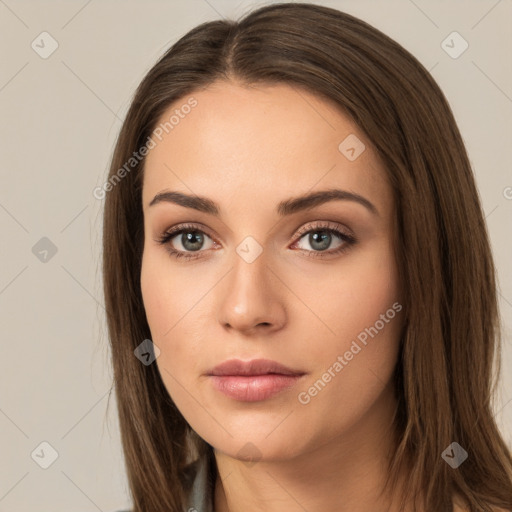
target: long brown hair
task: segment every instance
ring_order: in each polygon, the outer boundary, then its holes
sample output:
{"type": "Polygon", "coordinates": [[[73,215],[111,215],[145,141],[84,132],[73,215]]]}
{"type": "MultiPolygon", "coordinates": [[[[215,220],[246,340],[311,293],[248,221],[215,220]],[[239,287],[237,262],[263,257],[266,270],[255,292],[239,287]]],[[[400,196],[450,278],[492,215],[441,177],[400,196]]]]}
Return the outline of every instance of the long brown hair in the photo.
{"type": "Polygon", "coordinates": [[[405,324],[395,376],[398,407],[396,416],[397,448],[390,465],[389,484],[394,488],[400,469],[408,467],[407,498],[422,496],[424,511],[451,511],[454,494],[461,496],[470,511],[491,511],[493,506],[512,510],[512,458],[494,420],[492,403],[499,375],[501,338],[494,265],[480,201],[464,144],[445,96],[425,68],[399,44],[364,21],[334,9],[306,3],[283,3],[264,6],[236,21],[212,21],[193,28],[160,58],[138,87],[122,127],[112,159],[108,178],[110,186],[104,188],[103,281],[121,435],[134,512],[183,512],[188,486],[183,469],[194,456],[207,457],[215,477],[212,447],[193,432],[169,396],[155,364],[145,366],[134,355],[134,349],[150,335],[140,290],[140,275],[144,238],[142,199],[143,157],[127,170],[126,163],[147,141],[168,106],[217,80],[232,80],[244,84],[285,84],[314,93],[335,104],[356,123],[373,144],[386,168],[395,198],[398,239],[395,250],[404,293],[405,324]],[[468,451],[468,459],[455,470],[440,455],[454,441],[468,451]]]}

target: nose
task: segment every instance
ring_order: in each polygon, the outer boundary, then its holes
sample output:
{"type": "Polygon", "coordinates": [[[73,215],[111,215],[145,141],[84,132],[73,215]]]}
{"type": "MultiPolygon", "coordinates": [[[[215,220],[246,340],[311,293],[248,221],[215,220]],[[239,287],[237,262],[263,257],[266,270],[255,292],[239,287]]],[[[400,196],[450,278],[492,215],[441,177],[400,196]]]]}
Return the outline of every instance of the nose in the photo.
{"type": "Polygon", "coordinates": [[[237,331],[247,335],[262,333],[268,334],[282,328],[286,321],[286,311],[284,296],[286,289],[275,273],[269,266],[264,251],[257,259],[249,263],[235,253],[234,264],[219,291],[218,314],[218,320],[224,329],[237,331]]]}

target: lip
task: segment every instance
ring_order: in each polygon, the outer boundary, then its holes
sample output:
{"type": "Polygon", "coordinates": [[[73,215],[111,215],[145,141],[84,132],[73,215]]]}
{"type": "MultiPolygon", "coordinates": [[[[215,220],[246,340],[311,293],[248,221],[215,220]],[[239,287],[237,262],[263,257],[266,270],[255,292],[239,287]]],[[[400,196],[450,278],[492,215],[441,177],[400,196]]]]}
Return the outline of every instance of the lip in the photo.
{"type": "Polygon", "coordinates": [[[292,375],[302,375],[306,372],[298,370],[294,370],[283,365],[275,361],[267,359],[256,359],[245,361],[238,359],[230,359],[216,366],[207,372],[208,375],[219,376],[255,376],[269,374],[292,375]]]}
{"type": "Polygon", "coordinates": [[[275,361],[264,359],[256,359],[248,361],[243,361],[236,358],[222,363],[207,372],[215,389],[235,400],[249,402],[261,401],[269,398],[295,385],[300,378],[305,375],[304,371],[291,369],[275,361]]]}

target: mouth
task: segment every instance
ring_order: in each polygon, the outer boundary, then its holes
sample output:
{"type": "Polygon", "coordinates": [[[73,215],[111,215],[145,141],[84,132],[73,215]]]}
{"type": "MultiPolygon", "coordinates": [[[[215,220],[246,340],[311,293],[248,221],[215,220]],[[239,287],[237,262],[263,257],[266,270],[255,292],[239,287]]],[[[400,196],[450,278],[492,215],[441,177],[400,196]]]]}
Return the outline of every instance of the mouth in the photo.
{"type": "Polygon", "coordinates": [[[253,402],[265,400],[295,385],[306,373],[305,371],[292,369],[274,361],[263,359],[257,359],[249,361],[244,361],[235,359],[226,361],[207,372],[213,386],[216,390],[235,400],[247,402],[253,402]]]}

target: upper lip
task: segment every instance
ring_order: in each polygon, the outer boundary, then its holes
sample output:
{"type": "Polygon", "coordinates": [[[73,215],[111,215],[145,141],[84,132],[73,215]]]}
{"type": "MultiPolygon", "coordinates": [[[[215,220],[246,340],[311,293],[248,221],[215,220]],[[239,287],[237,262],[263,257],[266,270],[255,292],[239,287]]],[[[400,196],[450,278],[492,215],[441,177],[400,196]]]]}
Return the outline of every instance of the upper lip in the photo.
{"type": "Polygon", "coordinates": [[[291,369],[275,361],[264,359],[255,359],[247,361],[243,361],[238,359],[230,359],[216,366],[207,373],[208,375],[219,376],[234,376],[238,375],[243,376],[250,376],[270,374],[293,375],[302,375],[306,372],[291,369]]]}

